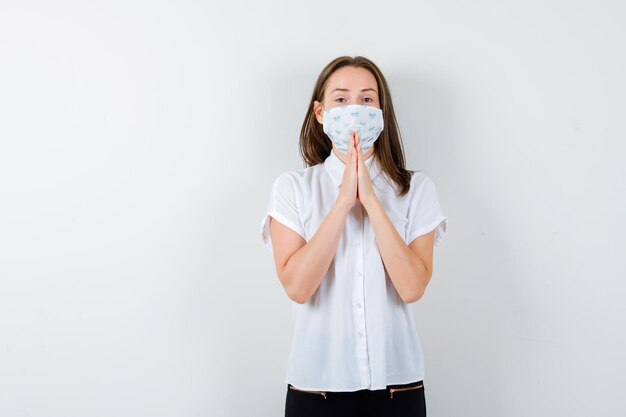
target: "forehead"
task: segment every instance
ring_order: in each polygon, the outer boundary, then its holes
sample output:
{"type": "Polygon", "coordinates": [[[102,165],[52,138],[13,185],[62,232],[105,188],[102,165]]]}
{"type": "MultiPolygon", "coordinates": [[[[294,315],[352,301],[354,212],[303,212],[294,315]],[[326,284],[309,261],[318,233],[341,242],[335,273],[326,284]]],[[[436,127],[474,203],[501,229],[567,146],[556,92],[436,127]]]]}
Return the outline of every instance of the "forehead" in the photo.
{"type": "Polygon", "coordinates": [[[364,68],[359,67],[357,68],[346,66],[334,71],[329,78],[325,92],[330,93],[337,88],[347,89],[353,92],[357,92],[366,88],[372,88],[378,91],[376,79],[370,71],[364,68]]]}

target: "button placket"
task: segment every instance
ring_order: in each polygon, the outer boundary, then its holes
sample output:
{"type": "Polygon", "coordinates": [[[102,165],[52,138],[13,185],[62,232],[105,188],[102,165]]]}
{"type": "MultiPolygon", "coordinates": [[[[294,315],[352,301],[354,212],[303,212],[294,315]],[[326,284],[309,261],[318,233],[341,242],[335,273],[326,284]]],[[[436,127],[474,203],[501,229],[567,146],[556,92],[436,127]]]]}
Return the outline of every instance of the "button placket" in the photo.
{"type": "Polygon", "coordinates": [[[353,244],[354,260],[355,275],[356,281],[354,286],[353,303],[354,318],[356,337],[356,354],[361,381],[362,385],[370,385],[371,375],[367,343],[366,321],[364,305],[364,275],[363,271],[364,263],[364,250],[362,245],[364,234],[364,224],[362,207],[357,203],[356,218],[356,226],[355,240],[353,244]]]}

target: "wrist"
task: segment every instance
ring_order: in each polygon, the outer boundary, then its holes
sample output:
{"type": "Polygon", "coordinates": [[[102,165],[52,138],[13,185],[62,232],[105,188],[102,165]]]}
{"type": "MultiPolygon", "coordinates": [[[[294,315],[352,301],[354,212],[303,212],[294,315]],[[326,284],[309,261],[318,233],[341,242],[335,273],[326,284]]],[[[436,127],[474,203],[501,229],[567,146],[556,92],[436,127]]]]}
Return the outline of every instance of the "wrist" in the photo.
{"type": "Polygon", "coordinates": [[[346,199],[340,197],[336,199],[335,206],[335,207],[340,210],[340,211],[346,215],[347,215],[352,208],[353,204],[353,202],[351,202],[346,199]]]}
{"type": "Polygon", "coordinates": [[[361,203],[365,209],[368,212],[380,203],[380,202],[375,194],[370,198],[366,200],[362,201],[361,202],[361,203]]]}

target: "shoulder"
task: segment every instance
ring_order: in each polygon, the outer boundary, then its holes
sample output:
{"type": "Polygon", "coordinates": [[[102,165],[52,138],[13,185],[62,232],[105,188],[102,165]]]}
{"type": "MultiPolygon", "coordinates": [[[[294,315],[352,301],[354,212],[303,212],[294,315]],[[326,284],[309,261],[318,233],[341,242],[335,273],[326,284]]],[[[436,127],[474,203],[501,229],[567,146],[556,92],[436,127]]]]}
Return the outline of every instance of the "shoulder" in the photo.
{"type": "Polygon", "coordinates": [[[434,182],[429,175],[422,171],[413,171],[411,178],[409,194],[412,195],[425,195],[436,194],[436,187],[434,182]]]}
{"type": "Polygon", "coordinates": [[[308,189],[313,182],[312,179],[317,177],[323,168],[323,164],[321,163],[314,166],[295,170],[284,171],[275,178],[272,187],[284,192],[297,193],[308,192],[308,189]]]}
{"type": "Polygon", "coordinates": [[[425,182],[431,181],[429,175],[422,171],[413,171],[412,173],[411,180],[411,184],[422,184],[425,182]]]}

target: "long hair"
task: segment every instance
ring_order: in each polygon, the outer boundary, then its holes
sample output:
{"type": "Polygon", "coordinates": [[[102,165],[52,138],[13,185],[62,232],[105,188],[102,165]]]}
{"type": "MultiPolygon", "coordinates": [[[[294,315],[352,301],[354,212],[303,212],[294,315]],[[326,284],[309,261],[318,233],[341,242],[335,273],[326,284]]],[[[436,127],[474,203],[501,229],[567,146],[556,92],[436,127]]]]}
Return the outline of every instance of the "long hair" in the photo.
{"type": "Polygon", "coordinates": [[[323,127],[317,120],[314,113],[314,101],[323,102],[328,80],[335,70],[345,66],[360,67],[369,70],[377,81],[379,92],[379,99],[384,121],[384,127],[379,137],[374,143],[374,152],[373,156],[379,162],[382,172],[397,185],[398,196],[406,195],[410,187],[410,180],[414,171],[406,170],[403,145],[395,115],[390,92],[385,78],[379,68],[370,60],[362,56],[340,56],[331,61],[320,73],[314,87],[310,102],[301,130],[299,143],[301,155],[306,167],[314,166],[322,162],[329,156],[332,149],[332,143],[323,131],[323,127]]]}

